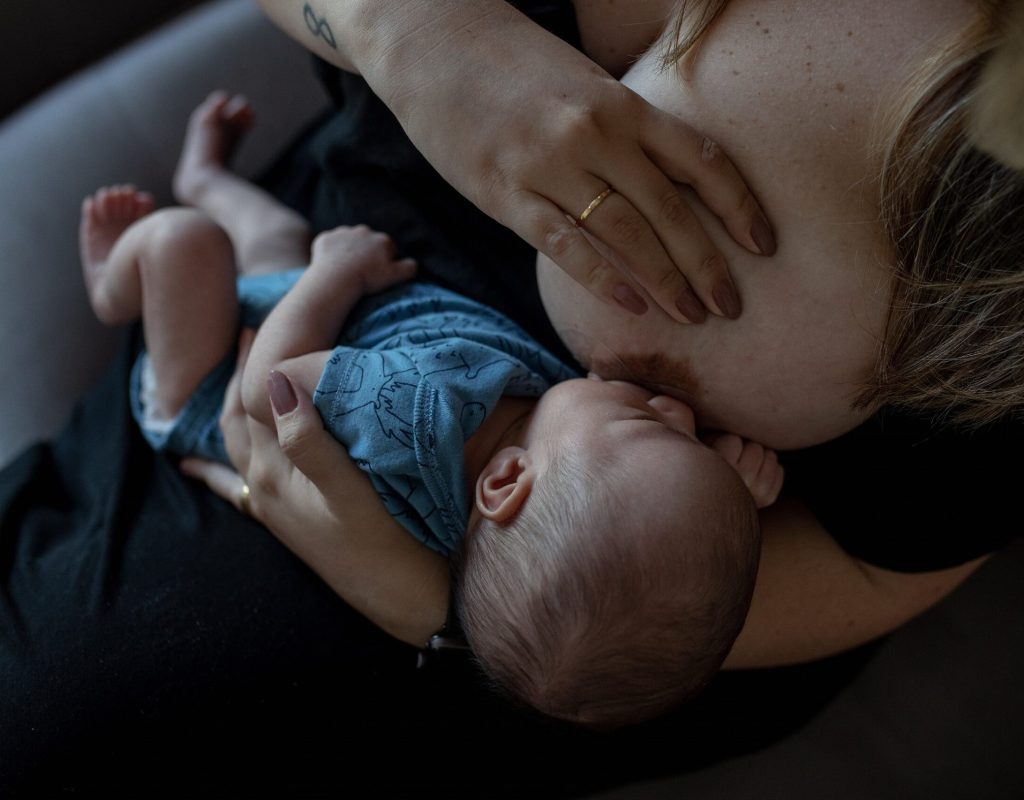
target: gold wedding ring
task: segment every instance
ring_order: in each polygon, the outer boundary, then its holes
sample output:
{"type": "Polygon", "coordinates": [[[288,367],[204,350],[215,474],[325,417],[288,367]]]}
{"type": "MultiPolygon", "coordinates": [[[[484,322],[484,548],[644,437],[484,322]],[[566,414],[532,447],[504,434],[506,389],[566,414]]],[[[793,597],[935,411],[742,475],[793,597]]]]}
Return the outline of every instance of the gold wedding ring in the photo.
{"type": "Polygon", "coordinates": [[[610,185],[597,195],[587,206],[575,221],[575,227],[582,227],[587,219],[609,195],[615,191],[610,185]]]}
{"type": "Polygon", "coordinates": [[[241,512],[246,515],[250,515],[250,505],[251,493],[249,485],[247,483],[243,483],[238,496],[238,507],[241,512]]]}

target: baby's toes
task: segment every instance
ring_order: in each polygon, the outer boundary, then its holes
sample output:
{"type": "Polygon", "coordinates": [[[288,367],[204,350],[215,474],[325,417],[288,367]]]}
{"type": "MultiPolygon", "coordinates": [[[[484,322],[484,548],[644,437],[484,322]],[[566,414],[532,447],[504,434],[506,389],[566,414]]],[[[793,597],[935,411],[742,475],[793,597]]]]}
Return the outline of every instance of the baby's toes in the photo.
{"type": "Polygon", "coordinates": [[[115,198],[110,187],[102,187],[94,194],[92,203],[94,219],[98,224],[105,224],[111,217],[112,207],[115,202],[115,198]]]}
{"type": "Polygon", "coordinates": [[[223,113],[223,109],[229,100],[229,95],[224,90],[216,90],[212,92],[195,108],[190,116],[190,121],[195,122],[204,122],[217,117],[223,113]]]}
{"type": "Polygon", "coordinates": [[[117,187],[115,194],[116,199],[115,212],[118,220],[123,222],[134,218],[135,210],[135,197],[136,191],[133,185],[121,185],[117,187]]]}
{"type": "Polygon", "coordinates": [[[111,189],[109,205],[109,217],[116,221],[124,219],[128,214],[130,198],[130,189],[124,185],[117,185],[111,189]]]}
{"type": "Polygon", "coordinates": [[[230,125],[245,128],[251,124],[253,116],[253,109],[247,98],[244,95],[238,94],[231,97],[222,108],[220,115],[222,120],[230,125]]]}
{"type": "Polygon", "coordinates": [[[134,200],[133,215],[137,218],[147,215],[155,209],[155,198],[149,192],[139,191],[134,193],[134,200]]]}

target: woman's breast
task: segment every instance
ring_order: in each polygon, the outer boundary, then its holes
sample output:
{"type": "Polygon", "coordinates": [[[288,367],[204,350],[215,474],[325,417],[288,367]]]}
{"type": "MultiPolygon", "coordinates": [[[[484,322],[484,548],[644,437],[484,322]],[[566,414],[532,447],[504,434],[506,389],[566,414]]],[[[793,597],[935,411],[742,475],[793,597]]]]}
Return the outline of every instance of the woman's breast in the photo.
{"type": "MultiPolygon", "coordinates": [[[[681,189],[728,260],[745,307],[739,321],[711,318],[703,325],[680,326],[652,305],[647,314],[639,318],[594,300],[542,256],[537,264],[542,296],[555,327],[582,362],[598,372],[667,388],[693,403],[704,424],[728,429],[779,448],[803,447],[839,435],[862,421],[868,412],[851,408],[874,366],[884,328],[890,294],[890,256],[879,220],[876,183],[881,161],[871,142],[883,121],[878,112],[937,33],[932,25],[919,26],[914,39],[898,32],[891,5],[868,2],[807,5],[809,13],[797,14],[791,4],[733,1],[706,36],[696,57],[682,72],[661,70],[657,46],[632,68],[623,81],[655,105],[677,115],[725,148],[757,195],[774,226],[779,246],[774,258],[757,257],[737,246],[687,188],[681,189]]],[[[920,4],[906,3],[895,15],[923,16],[920,4]]]]}

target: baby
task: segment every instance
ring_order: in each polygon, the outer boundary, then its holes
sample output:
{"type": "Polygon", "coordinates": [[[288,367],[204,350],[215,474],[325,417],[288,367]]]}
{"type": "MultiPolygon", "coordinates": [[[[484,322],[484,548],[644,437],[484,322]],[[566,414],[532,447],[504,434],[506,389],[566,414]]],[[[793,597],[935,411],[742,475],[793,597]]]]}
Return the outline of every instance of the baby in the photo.
{"type": "Polygon", "coordinates": [[[681,401],[624,382],[579,378],[511,321],[485,306],[433,285],[410,282],[416,265],[396,256],[391,240],[362,226],[329,230],[312,241],[305,220],[226,168],[230,152],[253,118],[247,101],[218,91],[193,111],[174,183],[176,197],[193,208],[155,209],[152,197],[129,186],[104,188],[83,202],[80,232],[82,262],[90,301],[99,319],[111,325],[142,318],[146,348],[132,373],[132,407],[144,435],[157,450],[227,460],[218,420],[240,325],[261,326],[246,366],[246,392],[264,397],[267,369],[285,361],[288,376],[311,393],[326,426],[367,474],[392,516],[423,544],[455,560],[457,603],[466,636],[480,664],[509,696],[552,717],[609,728],[653,717],[697,692],[717,670],[742,626],[751,596],[759,550],[758,506],[774,501],[783,478],[773,454],[731,435],[704,443],[697,438],[692,411],[681,401]]]}

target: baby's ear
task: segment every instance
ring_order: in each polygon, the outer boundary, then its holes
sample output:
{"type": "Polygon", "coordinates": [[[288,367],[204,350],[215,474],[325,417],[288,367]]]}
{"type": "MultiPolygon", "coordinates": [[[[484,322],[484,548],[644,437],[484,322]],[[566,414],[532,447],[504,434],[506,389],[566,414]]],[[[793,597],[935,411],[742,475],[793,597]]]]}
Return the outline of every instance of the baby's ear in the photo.
{"type": "Polygon", "coordinates": [[[536,469],[528,451],[518,446],[511,446],[502,449],[493,455],[478,477],[475,490],[475,501],[478,511],[486,518],[499,523],[507,522],[514,518],[521,510],[532,489],[536,475],[536,469]]]}

